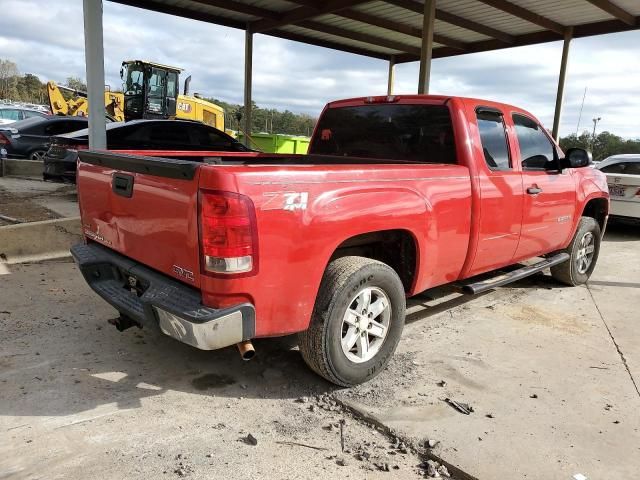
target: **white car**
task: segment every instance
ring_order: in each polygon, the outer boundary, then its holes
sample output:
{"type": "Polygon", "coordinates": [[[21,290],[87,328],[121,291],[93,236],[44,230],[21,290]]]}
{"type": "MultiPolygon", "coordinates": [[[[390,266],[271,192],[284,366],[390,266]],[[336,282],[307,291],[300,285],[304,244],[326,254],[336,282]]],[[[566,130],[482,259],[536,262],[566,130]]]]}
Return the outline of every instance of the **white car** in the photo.
{"type": "Polygon", "coordinates": [[[36,116],[43,117],[47,116],[47,113],[31,108],[27,108],[19,106],[5,105],[0,105],[0,125],[8,125],[15,122],[36,116]]]}
{"type": "Polygon", "coordinates": [[[628,217],[640,219],[640,154],[622,154],[611,156],[597,164],[596,168],[606,174],[610,197],[610,214],[615,216],[628,217]]]}

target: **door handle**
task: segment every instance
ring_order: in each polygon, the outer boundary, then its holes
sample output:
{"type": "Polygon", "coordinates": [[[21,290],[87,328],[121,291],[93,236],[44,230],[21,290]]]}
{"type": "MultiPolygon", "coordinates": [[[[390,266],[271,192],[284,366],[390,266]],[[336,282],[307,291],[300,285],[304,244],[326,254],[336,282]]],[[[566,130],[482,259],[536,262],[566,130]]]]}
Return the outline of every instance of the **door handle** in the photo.
{"type": "Polygon", "coordinates": [[[529,194],[534,195],[538,194],[542,192],[542,189],[536,186],[532,186],[528,188],[527,188],[526,192],[529,194]]]}

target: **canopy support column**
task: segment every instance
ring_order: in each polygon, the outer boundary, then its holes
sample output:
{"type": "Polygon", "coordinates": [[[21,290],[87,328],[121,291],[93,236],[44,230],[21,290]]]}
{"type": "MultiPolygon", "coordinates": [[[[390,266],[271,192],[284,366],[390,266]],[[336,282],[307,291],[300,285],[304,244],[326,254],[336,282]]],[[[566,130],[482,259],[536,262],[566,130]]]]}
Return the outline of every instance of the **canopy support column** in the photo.
{"type": "Polygon", "coordinates": [[[389,59],[388,70],[388,76],[387,95],[392,95],[393,93],[394,84],[395,70],[395,56],[391,56],[389,59]]]}
{"type": "Polygon", "coordinates": [[[552,134],[554,139],[559,140],[559,128],[561,119],[565,84],[569,53],[571,41],[573,37],[573,27],[567,27],[565,31],[560,69],[555,106],[554,120],[552,134]]]}
{"type": "Polygon", "coordinates": [[[418,91],[419,94],[429,94],[429,89],[432,55],[435,14],[435,0],[425,0],[423,18],[422,39],[419,74],[418,91]]]}
{"type": "Polygon", "coordinates": [[[103,22],[102,0],[83,0],[85,55],[89,116],[88,120],[89,134],[89,148],[94,149],[106,149],[106,113],[104,101],[105,76],[104,71],[103,22]]]}
{"type": "Polygon", "coordinates": [[[252,142],[250,138],[252,127],[252,64],[253,42],[253,35],[248,24],[245,33],[245,58],[244,81],[244,142],[246,146],[251,148],[250,142],[252,142]]]}

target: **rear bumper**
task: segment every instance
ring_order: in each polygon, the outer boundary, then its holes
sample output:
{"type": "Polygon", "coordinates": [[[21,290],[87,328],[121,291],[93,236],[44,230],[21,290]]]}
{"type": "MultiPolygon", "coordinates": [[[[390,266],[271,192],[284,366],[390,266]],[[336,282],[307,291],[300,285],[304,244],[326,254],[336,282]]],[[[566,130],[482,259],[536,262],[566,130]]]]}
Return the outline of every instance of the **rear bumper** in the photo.
{"type": "Polygon", "coordinates": [[[133,320],[141,326],[149,326],[160,329],[163,333],[182,342],[203,350],[211,350],[225,347],[245,340],[249,340],[255,336],[255,310],[253,305],[246,303],[223,309],[215,309],[202,305],[199,291],[170,278],[109,249],[96,244],[80,244],[72,247],[71,252],[86,281],[93,290],[123,315],[133,320]]]}
{"type": "Polygon", "coordinates": [[[640,218],[640,202],[624,200],[620,200],[610,199],[610,215],[634,218],[640,218]]]}

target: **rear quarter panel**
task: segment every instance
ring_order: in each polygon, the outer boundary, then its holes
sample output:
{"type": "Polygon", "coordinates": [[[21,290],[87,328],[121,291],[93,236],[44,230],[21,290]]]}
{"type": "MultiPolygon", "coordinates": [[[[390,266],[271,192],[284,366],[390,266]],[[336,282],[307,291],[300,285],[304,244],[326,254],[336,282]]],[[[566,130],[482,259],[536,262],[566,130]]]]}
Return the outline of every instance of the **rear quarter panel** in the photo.
{"type": "Polygon", "coordinates": [[[212,186],[241,193],[250,197],[256,206],[259,247],[259,270],[256,276],[234,279],[220,279],[202,275],[201,286],[205,303],[216,306],[247,300],[255,303],[257,319],[257,336],[279,335],[303,330],[307,328],[323,273],[334,251],[345,240],[363,233],[394,229],[407,230],[414,239],[418,254],[416,276],[411,294],[433,286],[455,280],[462,269],[468,247],[471,211],[470,177],[467,167],[455,165],[391,165],[275,167],[271,166],[205,167],[201,169],[201,188],[212,186]]]}

